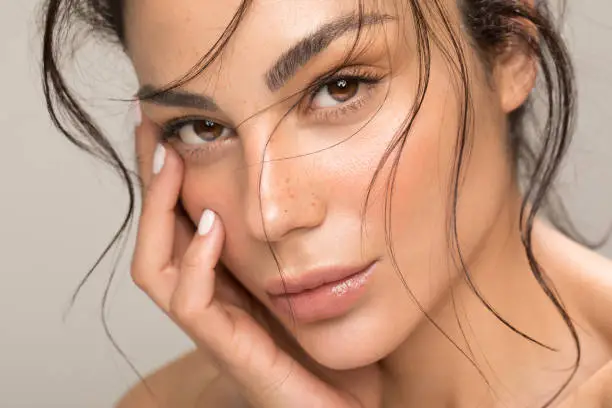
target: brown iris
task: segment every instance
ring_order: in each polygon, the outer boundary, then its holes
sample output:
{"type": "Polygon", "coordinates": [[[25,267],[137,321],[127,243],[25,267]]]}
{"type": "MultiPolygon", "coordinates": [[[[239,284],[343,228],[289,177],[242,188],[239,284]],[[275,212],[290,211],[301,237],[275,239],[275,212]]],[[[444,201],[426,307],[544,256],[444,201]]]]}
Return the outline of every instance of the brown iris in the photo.
{"type": "Polygon", "coordinates": [[[349,100],[354,97],[357,93],[359,88],[359,81],[355,79],[338,79],[332,83],[327,85],[328,92],[333,99],[339,102],[345,102],[349,100]]]}
{"type": "Polygon", "coordinates": [[[206,141],[213,141],[218,138],[223,134],[224,127],[212,121],[206,120],[199,121],[195,121],[193,124],[194,131],[198,137],[206,141]]]}

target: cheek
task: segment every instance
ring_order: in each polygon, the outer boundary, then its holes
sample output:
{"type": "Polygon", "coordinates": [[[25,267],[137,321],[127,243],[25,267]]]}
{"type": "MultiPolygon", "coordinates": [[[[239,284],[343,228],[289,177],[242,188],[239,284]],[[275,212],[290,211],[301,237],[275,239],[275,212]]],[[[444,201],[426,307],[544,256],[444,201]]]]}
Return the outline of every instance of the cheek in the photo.
{"type": "Polygon", "coordinates": [[[239,173],[229,168],[224,162],[218,165],[198,167],[198,166],[186,166],[185,175],[182,188],[181,197],[184,206],[191,219],[197,224],[201,215],[205,209],[213,210],[222,221],[225,231],[224,249],[221,256],[226,265],[232,269],[228,260],[236,258],[235,254],[248,253],[246,249],[250,248],[247,239],[243,220],[241,216],[243,209],[243,199],[240,195],[242,181],[239,173]]]}
{"type": "Polygon", "coordinates": [[[181,200],[187,212],[192,220],[197,223],[202,212],[207,209],[213,210],[219,215],[222,220],[226,219],[231,207],[227,204],[232,202],[232,192],[228,185],[227,181],[220,177],[211,177],[213,170],[187,166],[185,172],[181,194],[181,200]]]}
{"type": "MultiPolygon", "coordinates": [[[[379,195],[383,197],[392,189],[390,219],[391,244],[399,270],[411,291],[426,310],[430,309],[445,293],[450,284],[449,271],[454,273],[447,231],[452,199],[451,183],[453,176],[459,125],[458,117],[460,111],[455,89],[450,80],[451,74],[443,69],[444,65],[437,60],[433,67],[426,96],[407,136],[401,152],[399,147],[391,156],[378,184],[379,195]],[[392,187],[386,181],[394,176],[394,183],[392,187]],[[397,158],[395,176],[391,171],[397,158]]],[[[378,227],[377,244],[383,247],[378,250],[388,254],[386,246],[384,218],[378,215],[378,227]]],[[[406,297],[405,288],[401,287],[401,293],[389,303],[388,307],[405,308],[406,297]]],[[[390,266],[390,272],[384,283],[387,288],[395,288],[402,283],[390,266]]],[[[384,200],[379,200],[383,203],[376,210],[385,213],[384,200]]],[[[409,109],[396,109],[400,112],[409,112],[409,109]]]]}
{"type": "Polygon", "coordinates": [[[192,220],[197,224],[201,215],[205,209],[213,210],[222,221],[225,231],[225,240],[221,260],[233,272],[238,280],[253,292],[257,292],[257,287],[251,280],[252,264],[257,264],[268,252],[267,246],[255,241],[249,234],[244,220],[245,202],[244,192],[247,188],[246,183],[247,176],[244,171],[236,170],[244,167],[235,160],[229,159],[210,166],[188,165],[185,169],[185,174],[181,194],[181,199],[186,210],[192,220]]]}
{"type": "MultiPolygon", "coordinates": [[[[427,103],[419,114],[402,152],[395,179],[395,185],[391,204],[392,210],[390,227],[393,240],[394,251],[399,268],[409,287],[423,307],[427,310],[443,295],[449,284],[448,264],[449,245],[447,239],[448,217],[450,206],[450,177],[451,177],[457,126],[453,102],[449,101],[447,108],[431,108],[427,103]]],[[[445,100],[441,94],[442,99],[437,96],[432,96],[432,100],[445,100]]]]}
{"type": "MultiPolygon", "coordinates": [[[[454,245],[451,239],[450,219],[453,214],[453,185],[456,172],[455,164],[457,152],[460,107],[454,90],[440,74],[433,73],[428,93],[422,109],[419,113],[402,152],[396,178],[392,204],[391,230],[397,263],[410,289],[425,309],[429,309],[446,293],[453,278],[460,273],[453,259],[454,245]]],[[[485,241],[502,208],[508,201],[512,182],[504,147],[505,136],[504,117],[499,114],[497,107],[487,96],[475,91],[473,105],[479,109],[473,112],[472,129],[467,137],[459,183],[459,199],[455,213],[461,251],[468,265],[477,254],[481,243],[485,241]]],[[[474,86],[486,87],[482,83],[474,86]]]]}

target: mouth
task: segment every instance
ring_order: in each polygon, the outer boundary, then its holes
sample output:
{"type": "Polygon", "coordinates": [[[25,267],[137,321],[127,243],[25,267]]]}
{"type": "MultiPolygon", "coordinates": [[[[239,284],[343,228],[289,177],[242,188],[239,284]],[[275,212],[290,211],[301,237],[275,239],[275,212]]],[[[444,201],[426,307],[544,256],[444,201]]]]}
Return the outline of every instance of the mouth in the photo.
{"type": "Polygon", "coordinates": [[[354,267],[348,266],[340,267],[320,268],[311,270],[298,277],[285,277],[284,281],[279,277],[272,280],[266,286],[266,292],[271,296],[293,295],[318,288],[327,284],[343,281],[362,272],[372,267],[377,261],[373,261],[364,266],[363,265],[354,267]]]}
{"type": "Polygon", "coordinates": [[[341,267],[312,270],[297,278],[286,278],[284,285],[280,278],[273,281],[266,287],[271,302],[275,309],[285,315],[292,316],[297,320],[304,323],[333,318],[343,315],[353,308],[365,293],[366,285],[374,270],[378,261],[374,261],[365,266],[355,267],[341,267]]]}

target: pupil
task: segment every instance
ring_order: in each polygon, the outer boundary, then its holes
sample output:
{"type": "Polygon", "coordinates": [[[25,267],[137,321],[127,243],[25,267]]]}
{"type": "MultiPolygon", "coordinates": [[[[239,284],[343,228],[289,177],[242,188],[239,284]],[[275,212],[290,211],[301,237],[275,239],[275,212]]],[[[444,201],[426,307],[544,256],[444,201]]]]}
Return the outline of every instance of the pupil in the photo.
{"type": "Polygon", "coordinates": [[[331,96],[336,100],[340,102],[345,102],[350,99],[354,97],[357,93],[358,89],[358,82],[354,80],[340,79],[335,82],[328,90],[331,96]]]}
{"type": "Polygon", "coordinates": [[[209,120],[204,120],[202,121],[197,121],[194,125],[194,130],[198,137],[206,141],[210,141],[214,140],[219,137],[222,133],[222,127],[214,122],[209,120]]]}

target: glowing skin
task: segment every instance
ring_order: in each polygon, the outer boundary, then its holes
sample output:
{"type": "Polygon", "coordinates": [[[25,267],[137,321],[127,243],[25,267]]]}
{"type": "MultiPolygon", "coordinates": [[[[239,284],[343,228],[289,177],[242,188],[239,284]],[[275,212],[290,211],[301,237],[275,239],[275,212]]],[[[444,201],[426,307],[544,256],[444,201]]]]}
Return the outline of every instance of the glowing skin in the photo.
{"type": "MultiPolygon", "coordinates": [[[[294,325],[286,314],[274,313],[303,349],[341,384],[351,375],[376,366],[378,376],[370,388],[360,386],[356,393],[374,393],[382,384],[390,406],[440,406],[451,401],[470,406],[493,398],[473,365],[424,316],[425,311],[464,352],[470,353],[492,385],[497,398],[514,406],[518,394],[523,402],[542,402],[565,378],[573,357],[573,345],[563,322],[532,277],[522,249],[517,223],[520,198],[506,147],[507,114],[524,103],[535,81],[534,63],[522,54],[507,58],[494,69],[492,87],[475,52],[464,41],[471,78],[474,111],[469,156],[464,168],[457,219],[462,255],[480,292],[505,319],[531,336],[560,350],[556,355],[522,339],[498,321],[475,296],[456,267],[447,234],[451,182],[461,106],[456,87],[456,75],[434,43],[428,91],[402,151],[396,173],[390,234],[401,278],[394,269],[387,246],[384,214],[393,154],[373,184],[366,213],[362,213],[365,196],[377,166],[412,108],[418,89],[419,67],[412,17],[397,16],[392,1],[380,1],[370,11],[395,17],[367,27],[360,44],[365,50],[343,74],[368,77],[344,103],[332,98],[330,88],[323,89],[284,116],[301,98],[293,96],[343,60],[355,37],[352,31],[334,41],[277,89],[271,90],[264,76],[280,55],[314,29],[354,11],[354,0],[311,0],[272,1],[256,0],[221,56],[206,71],[179,89],[215,99],[206,109],[173,106],[143,101],[142,108],[147,117],[160,125],[180,118],[199,119],[199,123],[182,123],[168,142],[185,161],[182,203],[195,224],[204,209],[213,209],[223,221],[226,237],[221,260],[234,275],[268,310],[275,311],[264,286],[280,274],[267,242],[278,257],[285,277],[298,277],[316,268],[361,264],[378,260],[359,301],[341,316],[294,325]]],[[[151,1],[128,3],[126,21],[128,49],[141,85],[162,86],[183,75],[212,47],[240,2],[211,0],[151,1]]],[[[564,258],[581,250],[538,222],[535,244],[539,258],[560,292],[571,286],[573,274],[564,258]]],[[[584,339],[585,365],[578,378],[586,377],[605,362],[598,339],[584,339]]],[[[582,296],[569,291],[565,305],[588,329],[596,318],[583,316],[582,296]]],[[[360,279],[333,287],[336,296],[363,283],[360,279]]],[[[336,83],[335,96],[354,83],[336,83]]],[[[456,13],[455,3],[448,1],[449,10],[456,13]]]]}

